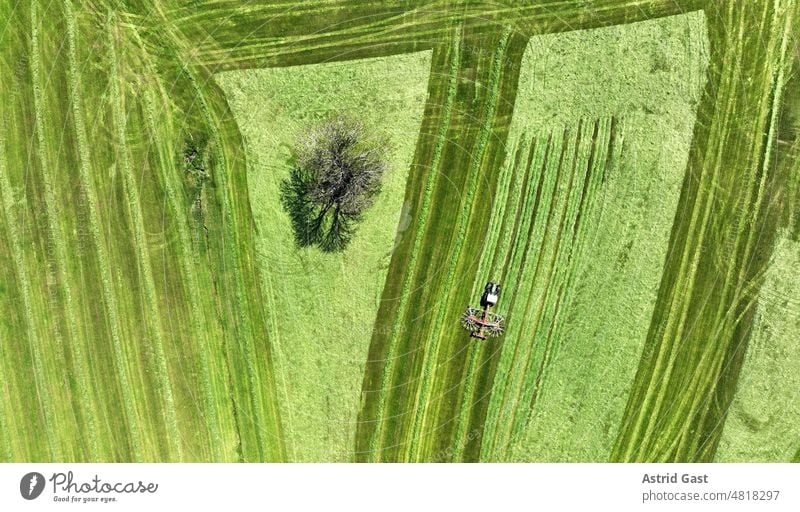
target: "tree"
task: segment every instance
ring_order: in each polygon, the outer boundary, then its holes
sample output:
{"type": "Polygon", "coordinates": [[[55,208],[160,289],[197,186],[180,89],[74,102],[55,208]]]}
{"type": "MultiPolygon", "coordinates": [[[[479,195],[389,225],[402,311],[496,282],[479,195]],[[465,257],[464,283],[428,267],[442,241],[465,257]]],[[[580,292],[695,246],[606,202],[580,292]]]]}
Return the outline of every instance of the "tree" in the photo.
{"type": "Polygon", "coordinates": [[[343,251],[352,238],[357,224],[362,220],[364,212],[372,205],[380,191],[383,177],[388,167],[385,158],[386,145],[374,138],[368,137],[361,123],[341,117],[337,117],[327,121],[307,132],[298,143],[296,162],[289,175],[281,184],[281,202],[291,219],[296,242],[301,247],[316,245],[324,252],[343,251]]]}

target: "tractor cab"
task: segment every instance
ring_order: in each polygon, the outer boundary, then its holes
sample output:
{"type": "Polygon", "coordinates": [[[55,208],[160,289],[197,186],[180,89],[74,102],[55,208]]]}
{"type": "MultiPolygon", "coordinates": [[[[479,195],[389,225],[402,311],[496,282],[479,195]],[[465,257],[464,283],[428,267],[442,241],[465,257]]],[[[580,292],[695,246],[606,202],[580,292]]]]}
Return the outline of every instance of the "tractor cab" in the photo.
{"type": "Polygon", "coordinates": [[[497,303],[500,291],[500,284],[493,282],[488,282],[485,287],[480,303],[482,308],[494,307],[497,303]]]}

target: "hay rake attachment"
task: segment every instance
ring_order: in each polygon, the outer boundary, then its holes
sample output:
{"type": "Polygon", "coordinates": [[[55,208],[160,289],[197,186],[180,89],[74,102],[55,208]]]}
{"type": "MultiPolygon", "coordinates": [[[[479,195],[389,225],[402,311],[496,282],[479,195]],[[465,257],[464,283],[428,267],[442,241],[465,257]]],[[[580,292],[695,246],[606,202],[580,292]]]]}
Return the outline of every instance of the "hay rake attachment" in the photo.
{"type": "Polygon", "coordinates": [[[498,283],[490,282],[485,285],[484,293],[481,298],[480,308],[468,307],[462,315],[461,320],[462,327],[470,332],[470,336],[476,338],[484,340],[488,337],[496,337],[501,335],[504,331],[504,318],[500,315],[491,312],[490,308],[495,306],[499,296],[500,288],[498,283]]]}

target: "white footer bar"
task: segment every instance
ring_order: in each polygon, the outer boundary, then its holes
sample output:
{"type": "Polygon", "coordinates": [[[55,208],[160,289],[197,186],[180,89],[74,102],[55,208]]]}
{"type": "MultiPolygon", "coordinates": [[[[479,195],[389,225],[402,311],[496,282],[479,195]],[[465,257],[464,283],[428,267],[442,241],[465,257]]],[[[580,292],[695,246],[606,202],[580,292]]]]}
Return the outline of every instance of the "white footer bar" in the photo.
{"type": "Polygon", "coordinates": [[[0,510],[83,510],[134,511],[197,507],[201,510],[223,510],[227,507],[246,507],[241,510],[267,510],[437,511],[554,510],[730,510],[800,511],[800,465],[786,464],[419,464],[415,465],[321,464],[1,464],[0,469],[0,510]]]}

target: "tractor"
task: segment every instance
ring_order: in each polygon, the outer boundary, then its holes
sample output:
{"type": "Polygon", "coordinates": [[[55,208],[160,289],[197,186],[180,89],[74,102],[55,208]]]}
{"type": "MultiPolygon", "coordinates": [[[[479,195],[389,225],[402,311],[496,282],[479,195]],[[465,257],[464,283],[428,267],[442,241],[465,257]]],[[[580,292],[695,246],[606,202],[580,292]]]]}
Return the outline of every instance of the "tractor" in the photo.
{"type": "Polygon", "coordinates": [[[504,330],[504,317],[490,311],[490,309],[496,305],[500,294],[500,287],[499,283],[489,281],[486,285],[480,300],[480,308],[468,307],[463,314],[461,320],[462,326],[471,333],[470,336],[478,339],[485,340],[489,337],[496,337],[501,335],[504,330]]]}

